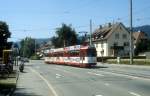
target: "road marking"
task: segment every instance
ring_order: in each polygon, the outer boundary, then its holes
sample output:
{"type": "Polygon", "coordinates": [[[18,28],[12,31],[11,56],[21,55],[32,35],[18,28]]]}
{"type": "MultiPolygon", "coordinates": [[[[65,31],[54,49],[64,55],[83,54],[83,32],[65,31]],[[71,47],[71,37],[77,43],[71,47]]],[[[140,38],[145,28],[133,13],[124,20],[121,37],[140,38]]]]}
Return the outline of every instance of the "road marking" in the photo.
{"type": "Polygon", "coordinates": [[[94,95],[97,96],[104,96],[102,95],[94,95]]]}
{"type": "Polygon", "coordinates": [[[56,73],[56,78],[61,78],[62,76],[63,75],[57,74],[56,73]]]}
{"type": "Polygon", "coordinates": [[[86,72],[89,74],[99,76],[104,76],[104,75],[92,72],[86,72]]]}
{"type": "Polygon", "coordinates": [[[61,76],[63,75],[57,74],[55,75],[57,76],[61,76]]]}
{"type": "MultiPolygon", "coordinates": [[[[39,75],[41,74],[32,68],[30,66],[29,69],[37,75],[46,83],[50,90],[51,91],[53,91],[51,92],[55,95],[53,96],[58,96],[56,92],[50,83],[41,75],[39,75]]],[[[51,95],[50,94],[50,96],[51,96],[51,95]]]]}
{"type": "Polygon", "coordinates": [[[105,83],[106,87],[107,86],[111,85],[109,83],[105,83]]]}
{"type": "Polygon", "coordinates": [[[53,69],[66,73],[71,75],[72,76],[80,77],[76,74],[74,73],[72,73],[69,71],[63,69],[57,68],[53,68],[53,69]]]}
{"type": "Polygon", "coordinates": [[[142,96],[134,92],[128,92],[132,95],[137,96],[142,96]]]}
{"type": "Polygon", "coordinates": [[[118,73],[112,72],[100,71],[96,71],[99,72],[103,72],[107,74],[112,74],[118,76],[123,76],[133,79],[139,79],[146,80],[150,80],[149,78],[144,78],[136,76],[133,76],[125,74],[118,73]]]}

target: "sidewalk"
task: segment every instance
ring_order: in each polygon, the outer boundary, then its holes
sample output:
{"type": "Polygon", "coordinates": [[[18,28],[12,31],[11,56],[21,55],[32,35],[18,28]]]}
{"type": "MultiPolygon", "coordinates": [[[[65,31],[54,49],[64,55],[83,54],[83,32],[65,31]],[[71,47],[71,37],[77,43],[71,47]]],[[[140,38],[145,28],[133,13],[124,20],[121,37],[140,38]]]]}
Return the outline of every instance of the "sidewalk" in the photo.
{"type": "Polygon", "coordinates": [[[40,78],[34,73],[29,69],[29,66],[25,66],[25,69],[23,73],[20,72],[18,81],[16,90],[15,91],[13,96],[51,96],[48,94],[50,94],[46,84],[40,79],[42,78],[40,78]]]}

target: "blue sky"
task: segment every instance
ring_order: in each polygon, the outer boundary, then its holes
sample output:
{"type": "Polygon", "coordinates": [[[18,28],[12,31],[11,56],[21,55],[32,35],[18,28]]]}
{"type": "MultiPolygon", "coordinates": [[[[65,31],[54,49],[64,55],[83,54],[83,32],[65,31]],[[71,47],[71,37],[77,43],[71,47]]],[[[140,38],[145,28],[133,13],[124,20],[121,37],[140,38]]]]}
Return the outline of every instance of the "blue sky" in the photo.
{"type": "MultiPolygon", "coordinates": [[[[13,41],[21,39],[27,36],[29,36],[33,38],[47,38],[51,37],[55,35],[55,30],[56,28],[61,26],[62,23],[71,24],[73,28],[75,28],[77,32],[82,31],[89,31],[89,20],[92,19],[93,23],[93,30],[99,26],[99,25],[103,25],[109,22],[122,22],[127,26],[129,26],[129,0],[0,0],[1,4],[0,9],[0,20],[5,21],[8,23],[10,30],[12,34],[12,39],[13,41]]],[[[133,0],[133,24],[134,26],[138,26],[148,24],[150,24],[150,5],[149,0],[133,0]]]]}

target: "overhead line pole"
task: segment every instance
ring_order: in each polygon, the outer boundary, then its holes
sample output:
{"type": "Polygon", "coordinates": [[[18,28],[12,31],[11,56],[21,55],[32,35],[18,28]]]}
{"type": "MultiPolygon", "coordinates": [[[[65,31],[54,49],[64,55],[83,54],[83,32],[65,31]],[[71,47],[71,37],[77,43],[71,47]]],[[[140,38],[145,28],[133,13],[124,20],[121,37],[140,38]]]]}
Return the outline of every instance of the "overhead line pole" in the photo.
{"type": "Polygon", "coordinates": [[[133,64],[133,42],[132,35],[133,37],[132,32],[133,32],[132,27],[132,14],[133,16],[132,11],[132,0],[130,0],[130,17],[129,15],[130,19],[130,64],[133,64]]]}
{"type": "Polygon", "coordinates": [[[92,44],[92,20],[90,18],[90,47],[92,44]]]}

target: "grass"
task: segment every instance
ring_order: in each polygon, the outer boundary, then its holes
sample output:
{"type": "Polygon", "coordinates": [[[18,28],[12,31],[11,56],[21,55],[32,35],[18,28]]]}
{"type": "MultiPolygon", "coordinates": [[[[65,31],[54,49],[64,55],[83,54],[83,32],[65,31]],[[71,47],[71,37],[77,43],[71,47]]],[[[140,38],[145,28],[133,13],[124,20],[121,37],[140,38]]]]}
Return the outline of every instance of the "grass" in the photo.
{"type": "MultiPolygon", "coordinates": [[[[150,65],[150,59],[133,59],[133,64],[138,65],[150,65]]],[[[117,59],[109,59],[105,62],[107,63],[114,64],[118,64],[117,59]]],[[[130,64],[130,59],[121,59],[120,62],[120,64],[130,64]]]]}

